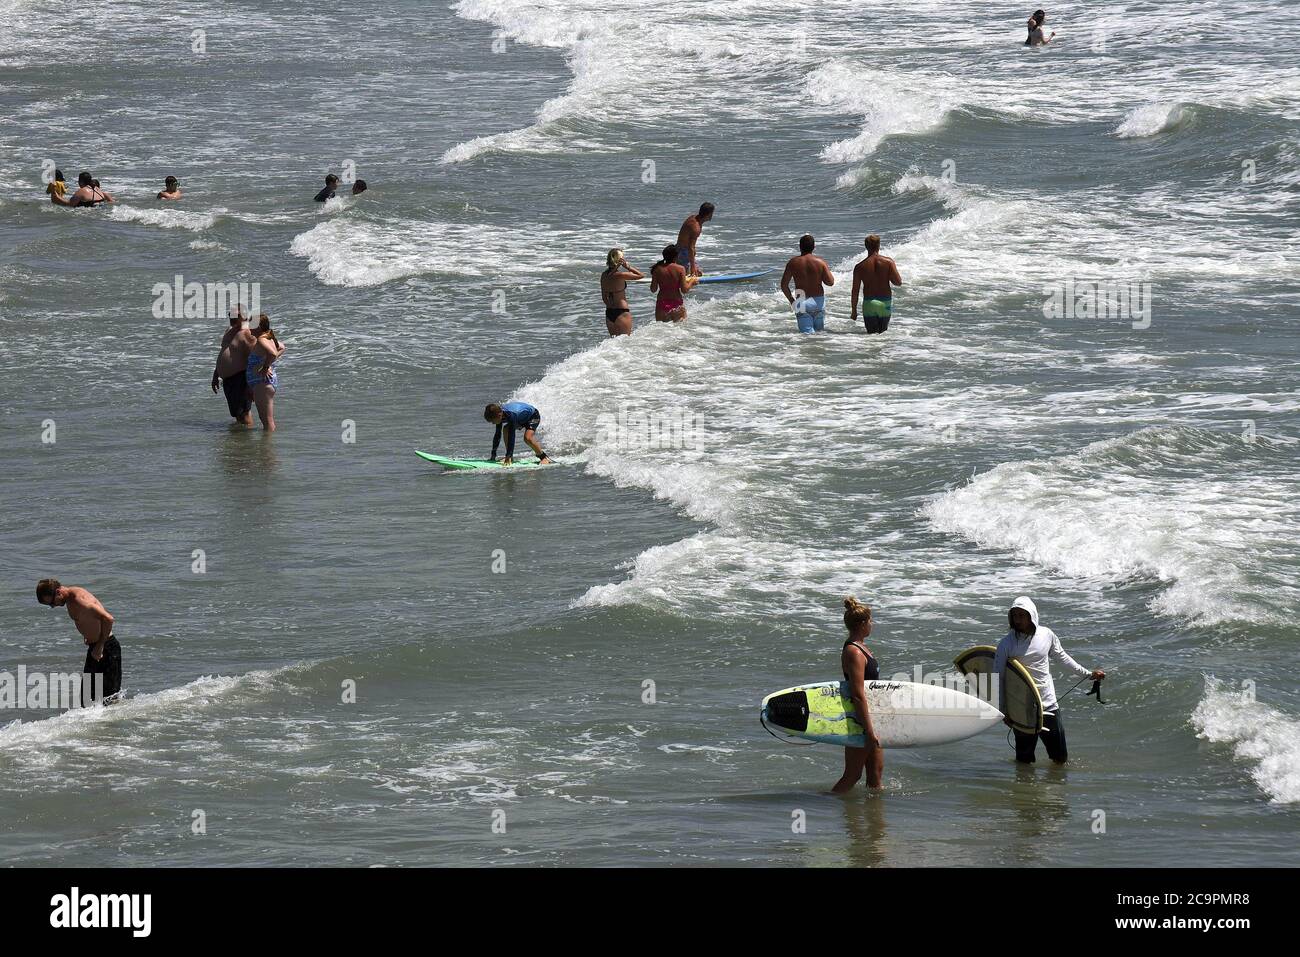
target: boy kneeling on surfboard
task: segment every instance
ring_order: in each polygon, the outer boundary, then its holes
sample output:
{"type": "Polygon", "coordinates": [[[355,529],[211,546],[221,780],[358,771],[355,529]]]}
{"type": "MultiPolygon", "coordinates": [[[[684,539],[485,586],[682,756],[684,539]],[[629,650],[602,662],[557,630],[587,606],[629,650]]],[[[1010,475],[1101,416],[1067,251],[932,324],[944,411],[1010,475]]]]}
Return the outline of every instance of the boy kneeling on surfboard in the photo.
{"type": "Polygon", "coordinates": [[[521,427],[524,431],[523,439],[537,455],[540,464],[547,464],[551,461],[535,439],[535,433],[540,423],[541,414],[538,409],[526,403],[516,401],[503,404],[490,403],[485,407],[484,416],[485,420],[496,425],[490,459],[495,462],[504,427],[506,434],[506,453],[502,465],[508,466],[513,464],[515,429],[521,427]]]}

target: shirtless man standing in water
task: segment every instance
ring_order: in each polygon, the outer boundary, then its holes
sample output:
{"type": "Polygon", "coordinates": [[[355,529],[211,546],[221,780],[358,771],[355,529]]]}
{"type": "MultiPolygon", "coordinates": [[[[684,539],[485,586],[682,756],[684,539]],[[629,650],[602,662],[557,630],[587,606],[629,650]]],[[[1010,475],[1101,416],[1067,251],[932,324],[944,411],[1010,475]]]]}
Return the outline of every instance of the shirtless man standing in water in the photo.
{"type": "Polygon", "coordinates": [[[223,335],[211,382],[212,391],[216,393],[220,384],[224,391],[230,414],[238,423],[249,426],[253,425],[251,415],[253,395],[246,382],[246,371],[249,354],[255,342],[254,334],[243,325],[248,318],[241,306],[229,315],[230,327],[223,335]]]}
{"type": "Polygon", "coordinates": [[[702,275],[696,256],[696,246],[704,225],[712,219],[715,207],[713,203],[705,202],[700,207],[698,213],[687,217],[681,226],[676,244],[677,252],[676,262],[684,267],[688,276],[698,276],[702,275]]]}
{"type": "Polygon", "coordinates": [[[851,298],[852,322],[857,320],[860,291],[865,294],[862,312],[867,333],[883,333],[887,331],[892,314],[892,287],[903,285],[896,263],[892,258],[880,255],[880,237],[874,234],[866,237],[865,246],[869,255],[854,267],[851,298]]]}
{"type": "Polygon", "coordinates": [[[66,606],[70,617],[89,648],[83,670],[82,705],[87,706],[98,700],[108,700],[121,690],[121,647],[114,634],[114,618],[91,592],[81,587],[62,585],[57,579],[40,580],[36,590],[38,602],[53,608],[66,606]]]}
{"type": "Polygon", "coordinates": [[[787,262],[781,281],[781,291],[794,308],[799,333],[824,332],[825,310],[825,286],[834,285],[834,277],[826,262],[813,254],[815,243],[814,236],[804,234],[799,241],[800,255],[792,258],[787,262]],[[794,287],[792,293],[790,286],[792,282],[794,287]]]}

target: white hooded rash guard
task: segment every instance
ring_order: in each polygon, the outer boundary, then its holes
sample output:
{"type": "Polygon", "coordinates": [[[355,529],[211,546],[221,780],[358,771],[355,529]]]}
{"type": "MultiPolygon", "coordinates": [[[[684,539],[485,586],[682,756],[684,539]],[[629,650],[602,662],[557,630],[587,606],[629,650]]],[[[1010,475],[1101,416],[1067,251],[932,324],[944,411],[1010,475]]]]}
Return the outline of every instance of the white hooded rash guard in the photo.
{"type": "Polygon", "coordinates": [[[1058,636],[1049,628],[1039,624],[1037,608],[1030,598],[1023,596],[1016,599],[1012,607],[1026,610],[1036,629],[1031,636],[1011,630],[1001,640],[997,647],[993,672],[999,676],[1000,699],[1004,704],[1005,683],[1002,679],[1008,657],[1016,659],[1025,667],[1037,686],[1045,712],[1055,712],[1058,708],[1055,689],[1049,666],[1049,656],[1055,656],[1068,668],[1081,676],[1091,675],[1091,671],[1083,667],[1064,651],[1058,636]]]}

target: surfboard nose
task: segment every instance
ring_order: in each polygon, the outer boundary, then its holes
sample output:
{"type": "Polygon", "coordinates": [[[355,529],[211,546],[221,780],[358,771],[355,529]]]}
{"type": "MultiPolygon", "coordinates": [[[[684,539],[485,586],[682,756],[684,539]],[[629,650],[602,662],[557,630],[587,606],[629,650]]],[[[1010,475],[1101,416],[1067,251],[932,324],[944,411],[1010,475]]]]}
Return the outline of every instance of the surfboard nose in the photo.
{"type": "Polygon", "coordinates": [[[769,723],[791,731],[805,732],[808,724],[809,708],[806,691],[790,691],[773,696],[765,702],[764,715],[769,723]]]}

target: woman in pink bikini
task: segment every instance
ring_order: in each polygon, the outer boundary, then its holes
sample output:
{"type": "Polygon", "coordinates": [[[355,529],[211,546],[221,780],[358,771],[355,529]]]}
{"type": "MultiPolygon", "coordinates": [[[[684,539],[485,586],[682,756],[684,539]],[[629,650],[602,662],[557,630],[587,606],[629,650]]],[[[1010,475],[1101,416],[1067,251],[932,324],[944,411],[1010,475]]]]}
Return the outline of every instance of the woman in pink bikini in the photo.
{"type": "Polygon", "coordinates": [[[683,297],[698,283],[698,277],[688,276],[684,267],[676,262],[678,249],[677,244],[670,244],[664,248],[662,260],[654,265],[651,274],[651,291],[657,293],[655,315],[656,321],[667,322],[682,322],[688,317],[683,297]]]}

